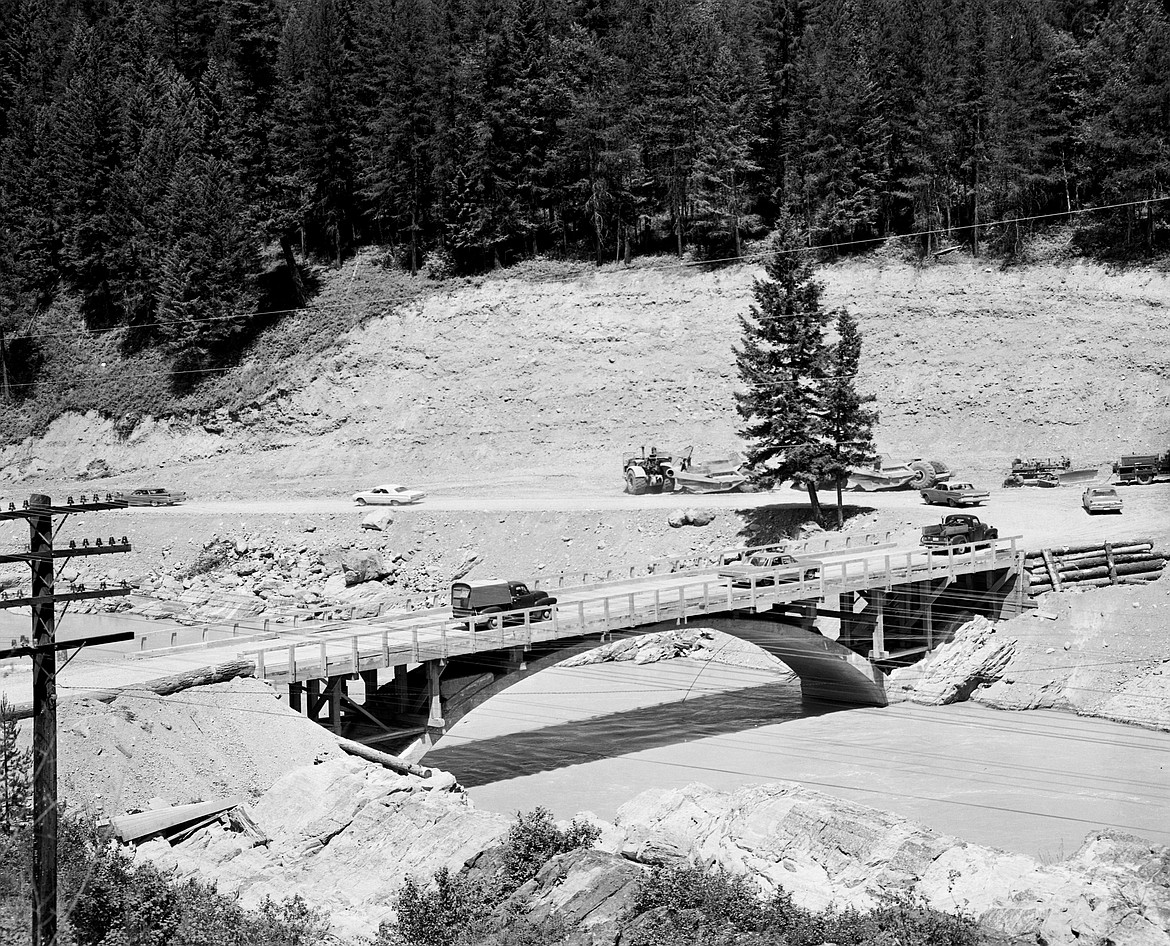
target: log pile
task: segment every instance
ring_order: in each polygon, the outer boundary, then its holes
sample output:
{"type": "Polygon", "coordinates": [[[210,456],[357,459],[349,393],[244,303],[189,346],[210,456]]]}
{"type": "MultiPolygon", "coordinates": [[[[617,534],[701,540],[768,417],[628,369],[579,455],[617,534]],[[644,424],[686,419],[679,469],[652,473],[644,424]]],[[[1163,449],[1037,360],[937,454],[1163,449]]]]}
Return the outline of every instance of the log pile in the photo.
{"type": "Polygon", "coordinates": [[[1151,581],[1160,577],[1168,555],[1163,551],[1155,550],[1150,540],[1132,540],[1061,547],[1026,553],[1027,594],[1034,596],[1053,590],[1061,590],[1070,586],[1080,588],[1141,581],[1151,581]]]}

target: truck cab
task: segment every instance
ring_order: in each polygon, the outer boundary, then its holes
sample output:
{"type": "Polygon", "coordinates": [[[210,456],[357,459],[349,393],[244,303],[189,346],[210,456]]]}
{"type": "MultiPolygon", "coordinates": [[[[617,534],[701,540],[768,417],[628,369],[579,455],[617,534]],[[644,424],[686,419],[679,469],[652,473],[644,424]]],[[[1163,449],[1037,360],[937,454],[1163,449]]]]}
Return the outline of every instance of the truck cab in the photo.
{"type": "Polygon", "coordinates": [[[962,546],[974,543],[998,538],[998,529],[980,521],[978,517],[970,514],[952,514],[943,518],[940,524],[923,526],[921,540],[922,546],[962,546]]]}
{"type": "MultiPolygon", "coordinates": [[[[557,600],[538,589],[532,592],[524,582],[493,579],[454,582],[451,587],[452,617],[463,619],[506,612],[536,608],[540,609],[531,612],[531,621],[547,620],[557,600]]],[[[474,622],[477,630],[482,626],[499,627],[501,619],[506,624],[524,623],[524,616],[520,614],[474,622]]]]}

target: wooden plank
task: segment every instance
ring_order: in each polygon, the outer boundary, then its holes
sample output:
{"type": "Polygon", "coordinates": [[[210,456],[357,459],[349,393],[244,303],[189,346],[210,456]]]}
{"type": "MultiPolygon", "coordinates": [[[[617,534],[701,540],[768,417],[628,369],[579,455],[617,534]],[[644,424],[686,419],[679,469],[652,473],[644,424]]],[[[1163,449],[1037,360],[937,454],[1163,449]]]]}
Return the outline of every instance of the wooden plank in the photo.
{"type": "Polygon", "coordinates": [[[115,834],[124,842],[132,842],[164,833],[170,830],[224,812],[241,804],[238,795],[215,800],[152,810],[111,819],[111,826],[115,834]]]}

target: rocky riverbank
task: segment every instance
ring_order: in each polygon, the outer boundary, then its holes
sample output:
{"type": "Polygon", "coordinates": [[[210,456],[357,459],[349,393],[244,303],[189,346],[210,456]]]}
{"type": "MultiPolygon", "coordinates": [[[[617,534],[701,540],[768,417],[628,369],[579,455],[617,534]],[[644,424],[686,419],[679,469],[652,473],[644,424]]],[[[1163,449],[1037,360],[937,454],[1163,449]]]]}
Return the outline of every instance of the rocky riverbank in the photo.
{"type": "MultiPolygon", "coordinates": [[[[1052,864],[967,843],[890,814],[788,784],[770,784],[724,794],[701,785],[644,793],[621,808],[615,824],[597,823],[602,833],[597,848],[558,857],[514,897],[509,909],[537,920],[556,913],[576,928],[575,943],[613,945],[644,870],[655,865],[694,865],[749,878],[764,896],[783,888],[802,906],[872,908],[886,892],[918,895],[936,909],[971,914],[990,930],[1027,942],[1059,946],[1165,946],[1170,940],[1170,850],[1126,835],[1094,833],[1072,857],[1052,864]]],[[[368,935],[393,914],[395,898],[407,877],[425,880],[442,867],[457,871],[499,840],[507,825],[501,816],[478,812],[459,793],[427,791],[419,782],[352,759],[336,759],[287,773],[248,812],[268,843],[217,824],[173,846],[158,840],[139,847],[139,855],[182,878],[215,879],[221,892],[237,894],[246,907],[265,898],[300,894],[314,907],[329,911],[336,931],[349,936],[368,935]]]]}
{"type": "Polygon", "coordinates": [[[1085,590],[1044,593],[1038,600],[1039,608],[1020,617],[993,624],[979,617],[960,628],[953,639],[918,664],[891,673],[886,688],[891,701],[904,700],[937,705],[968,699],[1003,710],[1061,709],[1170,732],[1170,661],[1165,644],[1166,628],[1170,620],[1170,574],[1155,582],[1085,590]]]}

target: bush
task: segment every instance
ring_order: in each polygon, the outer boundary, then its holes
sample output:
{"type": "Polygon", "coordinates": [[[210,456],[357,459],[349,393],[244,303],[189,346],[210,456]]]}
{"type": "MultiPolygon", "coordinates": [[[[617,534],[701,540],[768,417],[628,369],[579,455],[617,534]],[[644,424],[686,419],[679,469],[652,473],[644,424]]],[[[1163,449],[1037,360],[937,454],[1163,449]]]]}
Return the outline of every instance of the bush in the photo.
{"type": "Polygon", "coordinates": [[[549,810],[539,807],[528,813],[517,813],[516,820],[501,843],[487,858],[499,865],[498,874],[488,879],[473,878],[466,869],[454,876],[445,868],[436,873],[428,886],[408,878],[396,901],[397,923],[382,923],[374,946],[458,946],[488,942],[502,946],[539,946],[560,941],[564,934],[563,926],[556,916],[535,925],[514,914],[492,921],[492,913],[515,891],[534,876],[553,856],[592,845],[601,833],[596,826],[575,820],[566,830],[557,827],[549,810]]]}
{"type": "Polygon", "coordinates": [[[600,835],[600,829],[586,822],[573,821],[564,832],[555,825],[551,812],[541,806],[526,814],[517,812],[517,819],[502,842],[501,849],[504,872],[505,896],[533,877],[554,856],[582,847],[591,847],[600,835]]]}
{"type": "Polygon", "coordinates": [[[823,943],[839,943],[854,946],[979,946],[986,939],[972,918],[935,911],[924,900],[903,894],[889,896],[875,911],[831,910],[818,913],[795,906],[789,893],[781,890],[768,900],[761,899],[746,879],[692,868],[658,868],[642,884],[632,917],[622,936],[623,946],[707,946],[712,943],[734,942],[738,946],[818,946],[823,943]]]}

